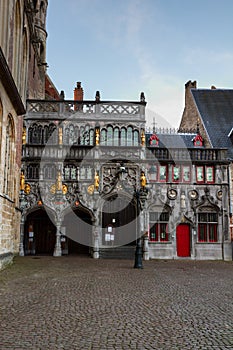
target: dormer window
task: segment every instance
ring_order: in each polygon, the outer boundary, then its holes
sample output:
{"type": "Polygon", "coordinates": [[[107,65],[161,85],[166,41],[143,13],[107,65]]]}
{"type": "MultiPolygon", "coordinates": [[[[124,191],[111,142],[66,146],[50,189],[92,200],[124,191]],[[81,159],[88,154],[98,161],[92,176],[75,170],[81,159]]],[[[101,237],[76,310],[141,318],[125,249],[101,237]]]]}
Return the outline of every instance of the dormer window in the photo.
{"type": "Polygon", "coordinates": [[[153,147],[154,146],[158,146],[159,144],[159,138],[158,137],[154,132],[153,136],[152,134],[149,140],[149,145],[153,147]]]}
{"type": "Polygon", "coordinates": [[[202,147],[203,145],[203,139],[201,135],[199,134],[197,134],[193,140],[194,146],[195,147],[202,147]]]}

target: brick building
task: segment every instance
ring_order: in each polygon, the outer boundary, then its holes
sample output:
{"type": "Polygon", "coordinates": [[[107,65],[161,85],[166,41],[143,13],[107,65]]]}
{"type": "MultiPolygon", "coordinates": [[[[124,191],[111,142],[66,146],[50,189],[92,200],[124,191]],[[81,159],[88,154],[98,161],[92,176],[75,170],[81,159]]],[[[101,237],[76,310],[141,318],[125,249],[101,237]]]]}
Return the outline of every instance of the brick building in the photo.
{"type": "Polygon", "coordinates": [[[0,40],[0,136],[1,140],[0,145],[0,268],[6,263],[10,261],[14,253],[18,253],[19,241],[20,214],[19,203],[19,185],[21,161],[21,152],[23,124],[23,116],[25,112],[26,104],[26,98],[45,98],[45,75],[46,63],[45,59],[47,34],[45,28],[47,5],[47,0],[41,1],[33,0],[0,0],[0,21],[1,25],[0,40]]]}

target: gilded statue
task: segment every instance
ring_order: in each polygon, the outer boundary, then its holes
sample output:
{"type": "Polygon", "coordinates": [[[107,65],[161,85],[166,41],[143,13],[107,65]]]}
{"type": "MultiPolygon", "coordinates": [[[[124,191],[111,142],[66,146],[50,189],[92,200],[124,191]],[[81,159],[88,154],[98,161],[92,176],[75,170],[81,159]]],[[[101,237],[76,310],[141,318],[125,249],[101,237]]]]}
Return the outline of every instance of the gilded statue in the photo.
{"type": "Polygon", "coordinates": [[[99,186],[99,175],[97,171],[96,170],[94,181],[94,185],[96,190],[98,190],[99,186]]]}
{"type": "Polygon", "coordinates": [[[22,134],[22,144],[25,145],[26,143],[26,129],[27,128],[23,127],[22,134]]]}
{"type": "Polygon", "coordinates": [[[98,129],[96,129],[96,135],[95,133],[96,139],[96,145],[99,145],[100,135],[100,130],[98,129]]]}
{"type": "Polygon", "coordinates": [[[59,145],[62,145],[63,141],[63,132],[61,127],[59,127],[59,145]]]}
{"type": "Polygon", "coordinates": [[[22,170],[20,177],[20,190],[23,190],[24,192],[25,186],[25,176],[22,170]]]}
{"type": "Polygon", "coordinates": [[[145,134],[144,130],[142,130],[141,135],[141,145],[144,146],[145,146],[145,134]]]}
{"type": "Polygon", "coordinates": [[[146,184],[146,177],[144,172],[141,172],[140,183],[141,181],[141,187],[144,188],[145,188],[146,184]]]}

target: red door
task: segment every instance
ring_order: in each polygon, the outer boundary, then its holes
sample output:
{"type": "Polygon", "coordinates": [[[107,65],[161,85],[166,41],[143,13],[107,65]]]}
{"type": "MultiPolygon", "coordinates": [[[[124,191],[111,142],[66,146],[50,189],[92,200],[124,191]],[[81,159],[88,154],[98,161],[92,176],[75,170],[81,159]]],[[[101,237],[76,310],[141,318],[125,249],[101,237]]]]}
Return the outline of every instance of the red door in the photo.
{"type": "Polygon", "coordinates": [[[177,226],[176,233],[177,252],[177,256],[180,257],[190,257],[190,226],[187,224],[179,224],[181,225],[177,226]]]}

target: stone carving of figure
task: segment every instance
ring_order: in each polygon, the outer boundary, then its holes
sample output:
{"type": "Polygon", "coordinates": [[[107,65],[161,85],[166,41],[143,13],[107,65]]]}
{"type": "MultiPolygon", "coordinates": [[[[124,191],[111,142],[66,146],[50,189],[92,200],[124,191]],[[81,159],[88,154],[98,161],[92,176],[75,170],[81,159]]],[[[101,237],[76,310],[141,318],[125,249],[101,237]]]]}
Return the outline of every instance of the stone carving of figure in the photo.
{"type": "Polygon", "coordinates": [[[63,134],[61,126],[59,129],[59,145],[62,145],[63,141],[63,134]]]}
{"type": "Polygon", "coordinates": [[[142,172],[141,175],[140,180],[142,189],[143,188],[145,188],[146,184],[146,177],[144,172],[142,172]]]}
{"type": "Polygon", "coordinates": [[[22,143],[23,145],[26,144],[26,129],[24,126],[22,133],[22,143]]]}
{"type": "Polygon", "coordinates": [[[145,146],[145,134],[144,130],[142,130],[141,135],[141,145],[144,146],[145,146]]]}
{"type": "Polygon", "coordinates": [[[96,145],[99,145],[100,134],[100,130],[98,129],[96,129],[96,145]]]}
{"type": "Polygon", "coordinates": [[[63,190],[62,189],[62,183],[61,172],[59,171],[58,173],[56,185],[56,189],[59,191],[63,190]]]}
{"type": "Polygon", "coordinates": [[[20,190],[23,190],[24,192],[25,184],[25,176],[23,172],[21,172],[20,181],[20,190]]]}
{"type": "Polygon", "coordinates": [[[94,185],[96,190],[98,190],[99,186],[99,175],[97,171],[96,170],[94,181],[94,185]]]}

